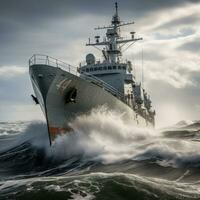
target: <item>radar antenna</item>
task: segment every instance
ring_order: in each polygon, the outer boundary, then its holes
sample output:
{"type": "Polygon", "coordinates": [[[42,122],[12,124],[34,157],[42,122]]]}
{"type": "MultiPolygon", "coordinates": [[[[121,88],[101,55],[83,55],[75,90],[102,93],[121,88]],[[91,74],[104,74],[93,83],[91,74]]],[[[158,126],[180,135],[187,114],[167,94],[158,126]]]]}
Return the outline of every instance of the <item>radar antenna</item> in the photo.
{"type": "MultiPolygon", "coordinates": [[[[111,25],[100,27],[95,28],[95,30],[106,29],[107,29],[106,35],[106,39],[102,41],[99,40],[99,36],[96,36],[95,39],[96,39],[95,43],[91,43],[89,39],[89,43],[86,44],[86,46],[95,46],[93,47],[100,46],[106,46],[106,51],[102,51],[102,52],[104,55],[105,60],[112,63],[115,63],[120,61],[120,57],[122,54],[121,48],[126,44],[131,42],[130,46],[128,46],[128,48],[136,42],[136,41],[141,40],[143,39],[141,38],[135,38],[135,32],[132,32],[130,33],[131,35],[130,39],[123,39],[120,34],[120,27],[123,26],[134,24],[134,22],[126,22],[122,23],[118,15],[118,4],[119,3],[115,2],[115,13],[112,18],[111,25]],[[106,54],[106,58],[105,56],[106,54]]],[[[127,49],[126,47],[125,51],[127,49]]]]}

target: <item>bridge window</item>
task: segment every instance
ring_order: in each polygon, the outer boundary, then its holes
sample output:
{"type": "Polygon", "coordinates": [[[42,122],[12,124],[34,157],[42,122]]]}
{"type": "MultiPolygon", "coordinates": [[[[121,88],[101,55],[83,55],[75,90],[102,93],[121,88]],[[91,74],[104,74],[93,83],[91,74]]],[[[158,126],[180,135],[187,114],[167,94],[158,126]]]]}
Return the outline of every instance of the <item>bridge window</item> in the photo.
{"type": "Polygon", "coordinates": [[[110,66],[108,66],[108,70],[112,70],[112,67],[110,66]]]}
{"type": "Polygon", "coordinates": [[[126,66],[123,66],[123,69],[126,70],[126,66]]]}
{"type": "Polygon", "coordinates": [[[102,67],[99,67],[100,72],[102,69],[102,67]]]}
{"type": "Polygon", "coordinates": [[[94,71],[97,71],[97,68],[95,66],[94,71]]]}
{"type": "Polygon", "coordinates": [[[113,69],[116,69],[116,66],[113,66],[113,69]]]}
{"type": "Polygon", "coordinates": [[[121,69],[121,66],[118,66],[118,69],[121,69]]]}
{"type": "Polygon", "coordinates": [[[105,66],[102,68],[105,70],[107,70],[107,67],[105,66]]]}
{"type": "Polygon", "coordinates": [[[86,72],[89,72],[89,70],[90,69],[86,68],[86,72]]]}
{"type": "Polygon", "coordinates": [[[90,71],[93,71],[93,68],[90,68],[90,71]]]}

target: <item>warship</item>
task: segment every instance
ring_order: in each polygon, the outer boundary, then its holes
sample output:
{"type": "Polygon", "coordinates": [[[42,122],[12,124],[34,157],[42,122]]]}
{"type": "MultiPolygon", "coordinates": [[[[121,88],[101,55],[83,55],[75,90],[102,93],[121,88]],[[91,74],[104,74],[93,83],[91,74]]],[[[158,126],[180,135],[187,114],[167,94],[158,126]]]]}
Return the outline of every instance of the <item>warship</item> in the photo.
{"type": "Polygon", "coordinates": [[[50,144],[54,141],[57,136],[61,134],[66,134],[72,131],[70,124],[76,117],[85,114],[98,107],[105,106],[109,109],[118,111],[124,114],[127,118],[132,120],[135,126],[146,127],[155,127],[155,111],[152,107],[152,103],[150,97],[145,90],[141,82],[137,82],[136,80],[131,61],[123,61],[122,54],[122,49],[128,44],[129,47],[136,42],[143,39],[135,37],[135,32],[130,32],[130,38],[126,39],[122,37],[120,31],[121,27],[133,24],[135,22],[122,22],[118,14],[118,4],[115,2],[115,12],[112,18],[111,25],[94,28],[97,30],[106,29],[106,36],[101,40],[99,35],[95,36],[94,42],[91,42],[90,37],[86,46],[93,46],[97,48],[102,52],[103,60],[96,60],[95,56],[91,53],[86,56],[86,61],[81,63],[76,67],[70,65],[46,55],[34,54],[29,60],[29,69],[30,77],[35,95],[31,95],[36,104],[39,104],[45,116],[47,124],[50,144]]]}

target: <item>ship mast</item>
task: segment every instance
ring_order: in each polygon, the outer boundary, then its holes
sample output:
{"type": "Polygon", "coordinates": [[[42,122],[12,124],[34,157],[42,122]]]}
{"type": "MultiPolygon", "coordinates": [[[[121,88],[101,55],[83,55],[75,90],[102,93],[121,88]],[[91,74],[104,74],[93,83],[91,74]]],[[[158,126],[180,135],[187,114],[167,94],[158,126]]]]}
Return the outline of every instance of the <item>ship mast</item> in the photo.
{"type": "Polygon", "coordinates": [[[94,42],[96,43],[91,43],[89,38],[89,42],[85,45],[88,46],[105,46],[107,47],[103,50],[102,50],[105,60],[110,63],[115,63],[120,62],[120,57],[122,54],[121,50],[122,46],[123,46],[128,43],[134,43],[139,40],[142,40],[142,38],[135,38],[135,32],[130,32],[131,36],[131,38],[129,39],[123,39],[120,34],[120,27],[123,26],[134,24],[134,22],[130,22],[124,23],[121,22],[118,13],[118,5],[116,1],[115,6],[115,13],[113,16],[111,23],[112,24],[108,26],[98,27],[94,30],[107,29],[106,36],[106,37],[103,41],[99,41],[100,36],[95,36],[96,41],[94,42]],[[122,45],[120,47],[120,44],[124,44],[122,45]]]}

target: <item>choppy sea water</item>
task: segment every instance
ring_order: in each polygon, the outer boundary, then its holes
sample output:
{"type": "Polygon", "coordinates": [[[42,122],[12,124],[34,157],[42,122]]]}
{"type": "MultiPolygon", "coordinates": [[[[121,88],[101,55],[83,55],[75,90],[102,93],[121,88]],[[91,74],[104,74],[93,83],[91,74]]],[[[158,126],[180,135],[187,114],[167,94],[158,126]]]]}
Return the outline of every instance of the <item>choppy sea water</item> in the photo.
{"type": "Polygon", "coordinates": [[[66,199],[88,200],[90,199],[117,200],[122,199],[147,200],[200,199],[200,121],[187,122],[183,121],[171,127],[159,130],[139,129],[122,117],[124,116],[108,111],[94,111],[88,115],[78,117],[71,125],[74,131],[66,135],[59,136],[51,148],[49,145],[47,130],[45,123],[36,121],[30,122],[17,122],[13,123],[3,122],[0,123],[0,199],[66,199]]]}

